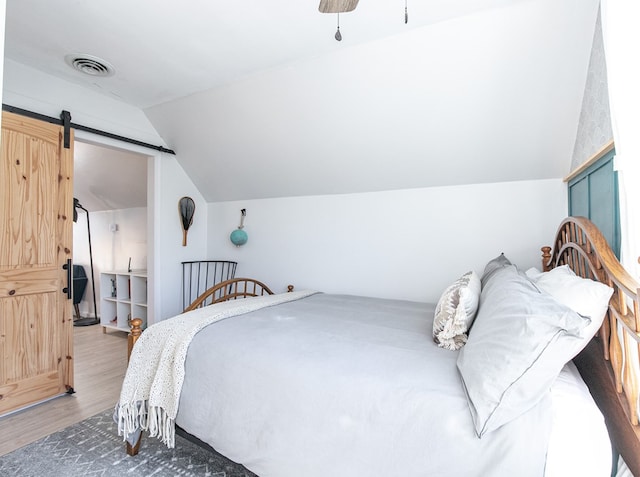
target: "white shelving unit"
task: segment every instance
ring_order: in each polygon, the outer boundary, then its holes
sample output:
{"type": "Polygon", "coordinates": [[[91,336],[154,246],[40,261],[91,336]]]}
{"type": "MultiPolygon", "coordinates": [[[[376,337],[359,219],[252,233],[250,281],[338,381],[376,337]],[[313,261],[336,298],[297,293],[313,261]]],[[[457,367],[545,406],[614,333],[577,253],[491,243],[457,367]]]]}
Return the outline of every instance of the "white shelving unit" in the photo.
{"type": "Polygon", "coordinates": [[[104,272],[100,274],[100,323],[105,329],[115,329],[128,332],[130,330],[129,321],[134,318],[139,318],[143,320],[143,329],[147,325],[147,273],[145,269],[131,272],[123,271],[104,272]]]}

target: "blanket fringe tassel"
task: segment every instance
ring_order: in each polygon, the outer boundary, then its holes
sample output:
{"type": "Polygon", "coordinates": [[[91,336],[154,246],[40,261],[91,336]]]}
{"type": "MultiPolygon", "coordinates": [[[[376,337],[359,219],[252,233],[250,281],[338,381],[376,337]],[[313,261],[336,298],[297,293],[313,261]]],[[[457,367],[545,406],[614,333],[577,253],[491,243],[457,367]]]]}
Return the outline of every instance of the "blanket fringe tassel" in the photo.
{"type": "Polygon", "coordinates": [[[148,431],[151,437],[157,437],[169,448],[175,448],[175,424],[174,419],[169,416],[164,409],[158,406],[149,406],[147,401],[139,401],[135,403],[130,403],[123,405],[117,405],[115,410],[118,427],[118,435],[123,436],[123,440],[127,440],[129,436],[133,435],[139,430],[144,430],[148,431]]]}

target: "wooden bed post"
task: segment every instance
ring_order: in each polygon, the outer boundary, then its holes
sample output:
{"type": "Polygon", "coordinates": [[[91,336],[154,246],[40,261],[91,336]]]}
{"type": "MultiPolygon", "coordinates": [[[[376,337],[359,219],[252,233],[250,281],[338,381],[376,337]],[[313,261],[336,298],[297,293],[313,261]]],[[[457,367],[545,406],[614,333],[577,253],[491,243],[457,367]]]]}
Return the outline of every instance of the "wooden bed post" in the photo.
{"type": "Polygon", "coordinates": [[[551,267],[550,268],[551,251],[551,247],[547,246],[545,246],[541,248],[542,254],[542,271],[544,272],[549,271],[551,267]]]}
{"type": "MultiPolygon", "coordinates": [[[[131,320],[131,328],[130,332],[128,336],[128,361],[130,358],[133,347],[138,339],[142,333],[142,328],[143,320],[139,318],[135,318],[131,320]]],[[[134,456],[138,454],[140,448],[142,437],[142,433],[141,431],[138,440],[132,445],[127,440],[126,445],[126,453],[130,456],[134,456]]]]}
{"type": "Polygon", "coordinates": [[[128,361],[130,358],[133,347],[140,336],[141,337],[143,320],[139,318],[135,318],[131,320],[131,327],[130,332],[128,336],[128,361]]]}

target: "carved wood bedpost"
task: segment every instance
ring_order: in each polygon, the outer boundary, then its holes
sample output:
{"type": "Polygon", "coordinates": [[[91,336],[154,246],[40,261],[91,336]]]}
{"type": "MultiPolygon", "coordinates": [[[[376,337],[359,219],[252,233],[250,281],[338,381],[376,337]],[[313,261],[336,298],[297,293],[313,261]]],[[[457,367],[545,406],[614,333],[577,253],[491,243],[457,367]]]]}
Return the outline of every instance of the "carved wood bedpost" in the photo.
{"type": "MultiPolygon", "coordinates": [[[[143,320],[139,318],[135,318],[131,320],[131,328],[130,332],[128,336],[128,361],[130,358],[133,347],[140,336],[141,337],[143,320]]],[[[134,456],[138,454],[140,448],[142,437],[142,433],[140,433],[137,441],[132,445],[127,440],[126,445],[126,453],[130,456],[134,456]]]]}
{"type": "Polygon", "coordinates": [[[128,360],[129,360],[134,345],[140,336],[142,332],[142,328],[143,320],[139,318],[135,318],[131,320],[131,328],[130,332],[128,336],[128,360]]]}
{"type": "Polygon", "coordinates": [[[550,270],[551,248],[552,247],[546,246],[545,246],[541,248],[542,254],[542,271],[545,272],[550,270]]]}

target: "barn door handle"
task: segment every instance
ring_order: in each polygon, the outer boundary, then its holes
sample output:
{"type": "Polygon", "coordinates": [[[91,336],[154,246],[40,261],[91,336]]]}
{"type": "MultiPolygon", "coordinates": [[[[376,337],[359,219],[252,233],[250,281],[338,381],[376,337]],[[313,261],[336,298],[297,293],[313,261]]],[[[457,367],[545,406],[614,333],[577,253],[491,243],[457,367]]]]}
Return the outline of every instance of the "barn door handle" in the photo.
{"type": "Polygon", "coordinates": [[[71,288],[72,280],[72,261],[71,259],[67,259],[66,263],[62,265],[62,268],[67,271],[67,287],[63,288],[61,292],[66,293],[67,297],[67,299],[71,299],[72,297],[72,286],[71,288]]]}

